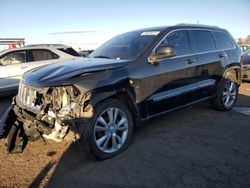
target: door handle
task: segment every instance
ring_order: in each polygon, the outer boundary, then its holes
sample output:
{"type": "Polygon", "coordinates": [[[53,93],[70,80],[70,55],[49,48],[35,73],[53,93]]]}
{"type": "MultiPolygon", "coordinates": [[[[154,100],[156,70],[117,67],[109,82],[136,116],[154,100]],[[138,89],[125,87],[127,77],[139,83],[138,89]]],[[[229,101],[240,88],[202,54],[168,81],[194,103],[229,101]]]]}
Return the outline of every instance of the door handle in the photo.
{"type": "Polygon", "coordinates": [[[219,56],[218,54],[219,58],[224,58],[225,56],[225,54],[219,54],[219,56]]]}
{"type": "Polygon", "coordinates": [[[29,67],[26,66],[22,66],[21,69],[25,69],[29,67]]]}
{"type": "Polygon", "coordinates": [[[191,64],[195,62],[194,60],[188,59],[186,62],[186,64],[191,64]]]}

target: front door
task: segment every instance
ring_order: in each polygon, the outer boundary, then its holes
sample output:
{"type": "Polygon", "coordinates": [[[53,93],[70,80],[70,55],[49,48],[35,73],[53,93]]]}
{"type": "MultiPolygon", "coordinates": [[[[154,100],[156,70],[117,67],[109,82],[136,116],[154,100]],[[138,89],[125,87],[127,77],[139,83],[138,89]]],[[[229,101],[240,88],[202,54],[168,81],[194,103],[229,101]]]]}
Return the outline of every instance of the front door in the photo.
{"type": "MultiPolygon", "coordinates": [[[[144,101],[147,112],[147,116],[151,116],[167,111],[176,107],[182,105],[187,101],[191,102],[195,100],[195,95],[192,95],[192,90],[195,86],[194,85],[198,80],[199,71],[197,67],[197,61],[195,55],[190,55],[189,41],[187,31],[182,30],[178,31],[175,31],[167,35],[161,42],[157,47],[158,48],[162,46],[171,46],[175,48],[176,56],[159,60],[158,65],[152,65],[147,63],[143,69],[137,70],[137,74],[143,75],[143,76],[134,80],[136,86],[140,88],[141,93],[136,93],[138,102],[144,101]],[[145,74],[139,72],[141,71],[145,74]]],[[[137,88],[134,90],[139,92],[137,88]]]]}
{"type": "Polygon", "coordinates": [[[26,59],[27,59],[26,52],[25,50],[19,50],[21,51],[16,51],[10,52],[1,56],[0,59],[0,90],[1,92],[5,92],[17,89],[19,84],[20,79],[24,71],[26,59]]]}

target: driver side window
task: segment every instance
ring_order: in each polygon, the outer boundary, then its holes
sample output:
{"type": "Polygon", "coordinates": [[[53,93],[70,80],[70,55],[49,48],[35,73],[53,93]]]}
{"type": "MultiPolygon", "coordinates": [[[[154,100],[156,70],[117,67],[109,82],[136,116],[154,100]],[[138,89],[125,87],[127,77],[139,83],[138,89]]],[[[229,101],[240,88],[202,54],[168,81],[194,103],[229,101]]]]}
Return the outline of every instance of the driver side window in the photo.
{"type": "Polygon", "coordinates": [[[8,53],[8,54],[1,57],[0,60],[0,65],[9,65],[22,63],[26,62],[26,55],[25,51],[16,51],[18,52],[14,52],[8,53]]]}
{"type": "Polygon", "coordinates": [[[161,42],[160,46],[169,47],[169,46],[173,47],[176,53],[176,56],[186,55],[190,53],[188,37],[187,31],[176,31],[171,33],[161,42]]]}

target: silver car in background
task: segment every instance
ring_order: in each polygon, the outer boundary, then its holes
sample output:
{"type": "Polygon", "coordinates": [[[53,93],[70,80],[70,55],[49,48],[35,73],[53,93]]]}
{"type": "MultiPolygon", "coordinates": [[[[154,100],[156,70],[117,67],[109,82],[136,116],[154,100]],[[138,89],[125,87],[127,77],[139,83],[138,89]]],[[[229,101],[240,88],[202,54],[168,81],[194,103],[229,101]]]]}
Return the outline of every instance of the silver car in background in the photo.
{"type": "Polygon", "coordinates": [[[244,53],[243,51],[242,60],[243,63],[242,68],[243,72],[243,76],[242,80],[245,81],[250,81],[250,49],[246,50],[244,53]]]}
{"type": "Polygon", "coordinates": [[[20,48],[5,50],[0,52],[0,96],[4,96],[14,94],[16,93],[18,88],[19,82],[23,74],[27,71],[37,67],[46,65],[48,64],[62,62],[66,60],[72,60],[81,57],[73,48],[63,45],[59,44],[44,44],[42,45],[31,45],[20,48]]]}

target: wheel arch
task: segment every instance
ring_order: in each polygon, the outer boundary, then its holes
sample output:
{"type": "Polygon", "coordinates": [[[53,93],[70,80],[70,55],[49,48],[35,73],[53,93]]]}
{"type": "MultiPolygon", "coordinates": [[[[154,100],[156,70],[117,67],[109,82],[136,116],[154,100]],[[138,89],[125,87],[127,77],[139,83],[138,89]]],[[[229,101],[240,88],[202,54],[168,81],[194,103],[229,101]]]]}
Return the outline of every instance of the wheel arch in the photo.
{"type": "Polygon", "coordinates": [[[85,105],[86,107],[87,108],[90,104],[91,108],[92,107],[105,100],[110,99],[116,99],[122,101],[128,108],[132,115],[134,123],[137,124],[139,123],[140,117],[139,109],[134,99],[132,94],[125,90],[117,90],[115,91],[101,91],[93,93],[90,97],[88,101],[88,103],[89,105],[85,105]]]}
{"type": "Polygon", "coordinates": [[[225,78],[236,81],[237,84],[240,85],[242,81],[242,72],[240,68],[241,67],[236,66],[232,66],[232,67],[227,68],[224,73],[223,76],[225,78]]]}

